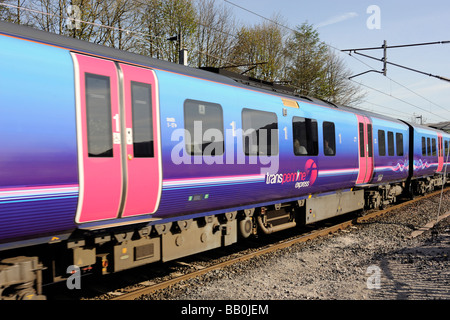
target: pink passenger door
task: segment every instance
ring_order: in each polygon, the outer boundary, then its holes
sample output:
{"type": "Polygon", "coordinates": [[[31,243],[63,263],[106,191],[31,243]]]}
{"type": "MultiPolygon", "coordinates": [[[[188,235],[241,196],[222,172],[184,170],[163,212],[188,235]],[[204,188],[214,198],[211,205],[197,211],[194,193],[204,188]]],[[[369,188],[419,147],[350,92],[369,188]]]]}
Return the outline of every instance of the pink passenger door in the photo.
{"type": "Polygon", "coordinates": [[[148,69],[130,66],[99,58],[72,53],[76,73],[77,119],[77,130],[80,194],[75,222],[82,223],[155,213],[158,206],[161,189],[161,170],[159,148],[159,118],[156,94],[156,78],[153,72],[148,69]]]}
{"type": "Polygon", "coordinates": [[[442,172],[443,170],[444,165],[443,142],[443,138],[442,134],[438,133],[438,167],[437,172],[442,172]]]}
{"type": "Polygon", "coordinates": [[[122,177],[120,131],[119,119],[118,80],[116,68],[114,62],[77,54],[72,54],[75,66],[77,107],[77,123],[79,178],[80,191],[76,222],[81,223],[116,218],[119,214],[122,191],[122,177]]]}
{"type": "Polygon", "coordinates": [[[362,184],[370,182],[373,174],[373,168],[374,164],[373,159],[373,144],[372,125],[369,118],[364,116],[357,115],[358,125],[358,131],[359,153],[359,169],[356,184],[362,184]]]}
{"type": "Polygon", "coordinates": [[[119,64],[122,77],[122,90],[125,109],[123,113],[123,122],[125,134],[124,149],[124,160],[127,180],[122,217],[126,217],[154,213],[158,207],[162,184],[161,168],[159,150],[159,109],[157,103],[157,84],[155,75],[151,70],[123,64],[119,64]]]}

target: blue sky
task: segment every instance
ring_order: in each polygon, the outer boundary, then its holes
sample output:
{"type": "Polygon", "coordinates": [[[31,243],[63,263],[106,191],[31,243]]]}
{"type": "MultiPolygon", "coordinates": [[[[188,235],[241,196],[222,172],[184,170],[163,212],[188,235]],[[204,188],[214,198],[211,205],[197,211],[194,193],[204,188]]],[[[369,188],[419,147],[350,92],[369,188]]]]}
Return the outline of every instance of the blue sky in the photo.
{"type": "MultiPolygon", "coordinates": [[[[378,47],[386,40],[388,45],[397,45],[450,40],[450,0],[409,1],[357,0],[342,0],[338,1],[326,0],[303,1],[293,0],[228,0],[231,2],[268,18],[280,15],[284,24],[294,29],[306,21],[316,27],[322,41],[339,49],[378,47]],[[379,29],[370,29],[367,25],[367,21],[373,22],[373,11],[366,12],[371,5],[376,5],[380,11],[379,29]]],[[[422,115],[427,123],[450,121],[450,83],[431,77],[388,65],[387,77],[376,73],[370,73],[354,78],[354,80],[377,90],[361,87],[367,92],[366,101],[360,107],[379,113],[410,121],[416,116],[422,115]]],[[[450,78],[450,43],[418,47],[388,49],[387,61],[399,64],[432,74],[450,78]]],[[[354,75],[371,69],[382,70],[382,63],[377,61],[357,56],[360,61],[343,53],[338,53],[354,75]]],[[[264,19],[221,0],[216,0],[231,8],[237,20],[248,25],[261,23],[264,19]]],[[[382,58],[382,50],[364,51],[368,55],[382,58]]]]}

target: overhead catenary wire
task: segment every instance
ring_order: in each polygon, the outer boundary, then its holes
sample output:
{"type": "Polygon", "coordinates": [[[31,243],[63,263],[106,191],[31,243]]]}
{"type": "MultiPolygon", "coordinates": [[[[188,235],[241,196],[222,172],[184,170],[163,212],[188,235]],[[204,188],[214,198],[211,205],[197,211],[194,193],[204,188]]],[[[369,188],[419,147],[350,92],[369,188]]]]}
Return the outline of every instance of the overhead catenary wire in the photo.
{"type": "MultiPolygon", "coordinates": [[[[157,36],[137,31],[105,25],[97,23],[60,15],[41,11],[11,4],[0,3],[0,5],[24,10],[45,15],[56,16],[76,22],[80,22],[100,27],[119,31],[120,32],[125,32],[143,40],[151,43],[159,49],[157,50],[162,50],[160,47],[149,39],[143,38],[141,37],[150,37],[168,40],[163,37],[157,36]]],[[[441,119],[441,116],[413,104],[407,102],[390,94],[387,94],[381,91],[361,83],[354,82],[365,87],[379,92],[403,102],[408,104],[423,111],[434,115],[441,119]]],[[[235,4],[228,0],[223,0],[226,2],[258,16],[264,19],[297,33],[297,31],[289,27],[267,18],[252,11],[235,4]]],[[[396,81],[388,77],[392,81],[413,93],[448,112],[448,110],[436,104],[403,85],[396,81]]],[[[194,49],[195,51],[212,57],[230,64],[234,62],[212,55],[210,53],[194,49]]],[[[324,43],[324,44],[333,49],[342,52],[342,51],[331,45],[324,43]]],[[[351,56],[360,62],[368,66],[369,65],[365,63],[353,56],[351,56]]],[[[136,0],[132,0],[138,3],[145,4],[136,0]]],[[[295,87],[295,88],[304,91],[304,89],[295,87]]],[[[208,25],[203,27],[209,27],[208,25]]]]}
{"type": "MultiPolygon", "coordinates": [[[[153,44],[161,53],[163,49],[154,42],[149,39],[144,38],[146,37],[150,37],[167,41],[166,37],[158,36],[133,30],[121,28],[83,20],[67,16],[67,17],[62,15],[40,11],[41,10],[31,9],[26,7],[9,4],[4,3],[0,3],[0,6],[4,6],[22,10],[44,15],[62,18],[67,19],[74,22],[79,22],[84,23],[95,26],[101,28],[105,28],[121,32],[125,32],[131,34],[135,37],[153,44]]],[[[232,61],[218,57],[206,52],[199,50],[195,49],[196,52],[201,53],[230,64],[237,63],[232,61]]],[[[138,2],[142,4],[144,3],[138,2]]]]}
{"type": "MultiPolygon", "coordinates": [[[[298,32],[297,31],[285,25],[278,23],[278,22],[263,16],[253,11],[236,4],[228,0],[223,0],[223,1],[241,9],[257,16],[289,30],[294,32],[298,32]]],[[[368,88],[379,92],[391,97],[408,104],[423,111],[434,115],[441,119],[442,115],[438,115],[430,111],[424,109],[413,104],[407,102],[390,94],[387,94],[381,91],[366,85],[362,85],[368,88]]],[[[435,104],[429,100],[423,97],[405,86],[394,80],[389,77],[387,78],[401,86],[402,86],[417,95],[425,99],[429,102],[435,104]]],[[[343,54],[342,50],[341,50],[327,43],[322,42],[327,46],[343,54]]],[[[353,58],[367,66],[367,64],[358,59],[352,55],[349,55],[353,58]]],[[[450,111],[445,108],[441,107],[448,112],[450,111]]],[[[447,41],[442,42],[447,44],[447,41]]],[[[412,46],[410,45],[402,45],[405,46],[412,46]]],[[[353,81],[358,84],[363,84],[353,81]]],[[[393,47],[399,47],[397,46],[390,46],[393,47]]]]}

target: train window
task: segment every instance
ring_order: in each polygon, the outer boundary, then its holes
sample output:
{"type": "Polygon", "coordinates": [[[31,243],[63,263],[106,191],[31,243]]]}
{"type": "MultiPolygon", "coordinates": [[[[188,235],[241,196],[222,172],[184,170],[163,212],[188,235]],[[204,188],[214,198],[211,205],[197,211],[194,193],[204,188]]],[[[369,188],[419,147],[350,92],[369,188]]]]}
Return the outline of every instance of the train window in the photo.
{"type": "Polygon", "coordinates": [[[131,81],[132,107],[133,135],[133,143],[134,157],[154,157],[153,138],[153,126],[152,107],[151,86],[150,84],[140,83],[131,81]]]}
{"type": "Polygon", "coordinates": [[[435,156],[437,155],[436,150],[436,139],[433,138],[432,141],[432,155],[435,156]]]}
{"type": "Polygon", "coordinates": [[[313,119],[304,118],[300,117],[293,117],[293,141],[294,153],[296,156],[313,155],[318,155],[318,132],[317,121],[313,119]]]}
{"type": "Polygon", "coordinates": [[[426,156],[427,152],[426,142],[426,138],[424,137],[422,137],[422,155],[425,156],[426,156]]]}
{"type": "Polygon", "coordinates": [[[385,131],[383,130],[378,130],[378,143],[379,155],[381,156],[385,156],[386,154],[386,148],[385,131]]]}
{"type": "Polygon", "coordinates": [[[88,153],[89,157],[113,157],[113,148],[111,110],[110,83],[110,79],[109,77],[86,73],[85,75],[87,131],[88,147],[88,153]]]}
{"type": "Polygon", "coordinates": [[[394,138],[393,132],[389,131],[388,132],[388,154],[389,156],[393,156],[395,155],[394,138]]]}
{"type": "Polygon", "coordinates": [[[367,124],[367,128],[368,146],[368,157],[373,157],[373,143],[372,138],[373,140],[372,133],[372,126],[371,124],[367,124]]]}
{"type": "Polygon", "coordinates": [[[403,136],[404,135],[400,133],[396,133],[396,142],[397,156],[403,156],[404,154],[403,136]]]}
{"type": "Polygon", "coordinates": [[[431,156],[431,143],[430,138],[427,138],[427,155],[430,156],[431,156]]]}
{"type": "Polygon", "coordinates": [[[335,133],[335,126],[333,122],[323,122],[323,140],[324,154],[327,156],[333,156],[336,154],[335,133]]]}
{"type": "Polygon", "coordinates": [[[445,142],[445,152],[444,156],[447,160],[447,158],[449,155],[448,150],[449,146],[449,142],[447,139],[445,142]]]}
{"type": "Polygon", "coordinates": [[[242,113],[243,133],[243,146],[245,155],[264,155],[269,156],[278,154],[278,128],[277,117],[275,113],[249,109],[243,109],[242,113]]]}
{"type": "Polygon", "coordinates": [[[187,135],[185,138],[187,152],[192,155],[200,155],[213,156],[222,155],[224,151],[223,117],[223,113],[221,105],[207,102],[192,100],[186,100],[184,104],[184,116],[185,128],[187,135]]]}
{"type": "Polygon", "coordinates": [[[360,148],[359,146],[360,153],[360,157],[365,157],[364,139],[364,125],[363,123],[359,123],[359,138],[360,148]]]}

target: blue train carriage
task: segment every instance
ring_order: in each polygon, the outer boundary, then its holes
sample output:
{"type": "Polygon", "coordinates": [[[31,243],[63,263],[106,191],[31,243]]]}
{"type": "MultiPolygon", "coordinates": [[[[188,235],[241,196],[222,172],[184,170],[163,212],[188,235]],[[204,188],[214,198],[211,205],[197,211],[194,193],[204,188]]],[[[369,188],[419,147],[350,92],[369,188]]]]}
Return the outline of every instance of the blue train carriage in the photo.
{"type": "Polygon", "coordinates": [[[410,124],[413,137],[414,150],[412,156],[413,158],[411,166],[413,173],[411,179],[411,190],[416,194],[423,194],[431,191],[436,187],[441,186],[444,182],[444,173],[448,173],[448,161],[447,157],[449,148],[449,134],[436,129],[415,124],[410,124]]]}
{"type": "Polygon", "coordinates": [[[399,120],[385,117],[379,115],[377,116],[372,116],[373,125],[374,147],[374,173],[371,183],[376,187],[371,187],[366,193],[366,203],[369,208],[384,208],[387,204],[394,203],[397,197],[404,193],[408,188],[405,182],[410,174],[409,166],[410,160],[410,134],[408,125],[399,120]]]}
{"type": "MultiPolygon", "coordinates": [[[[258,207],[278,208],[282,203],[299,202],[317,202],[338,203],[343,194],[349,194],[358,173],[357,144],[354,131],[355,117],[351,112],[341,111],[332,105],[314,99],[298,99],[238,85],[232,85],[199,79],[194,79],[173,73],[157,72],[161,90],[162,126],[164,182],[160,209],[156,216],[171,216],[175,214],[192,214],[205,211],[212,212],[225,208],[233,210],[253,210],[258,207]],[[330,198],[317,200],[318,196],[328,193],[330,198]],[[340,190],[338,197],[335,190],[340,190]]],[[[311,222],[326,218],[322,207],[319,214],[311,210],[311,222]]],[[[332,214],[337,214],[354,210],[337,206],[332,214]]],[[[292,226],[292,222],[285,225],[292,226]]]]}

